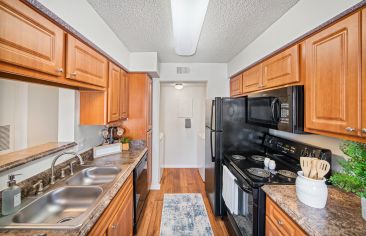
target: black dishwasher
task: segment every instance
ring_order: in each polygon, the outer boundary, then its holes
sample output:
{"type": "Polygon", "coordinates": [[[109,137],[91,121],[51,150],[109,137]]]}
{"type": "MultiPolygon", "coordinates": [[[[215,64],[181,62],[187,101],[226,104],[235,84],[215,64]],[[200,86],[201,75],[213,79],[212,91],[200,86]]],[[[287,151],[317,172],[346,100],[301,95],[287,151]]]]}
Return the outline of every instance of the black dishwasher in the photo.
{"type": "Polygon", "coordinates": [[[137,223],[140,217],[149,191],[148,187],[147,166],[147,152],[146,152],[143,157],[140,161],[135,168],[133,172],[134,196],[134,231],[136,234],[137,227],[137,223]]]}

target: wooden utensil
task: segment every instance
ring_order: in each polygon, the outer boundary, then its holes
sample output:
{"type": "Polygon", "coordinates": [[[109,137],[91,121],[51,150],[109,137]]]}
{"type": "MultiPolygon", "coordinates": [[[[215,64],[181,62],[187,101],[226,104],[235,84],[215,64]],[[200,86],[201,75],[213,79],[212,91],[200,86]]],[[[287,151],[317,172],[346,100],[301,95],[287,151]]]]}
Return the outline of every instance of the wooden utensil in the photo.
{"type": "Polygon", "coordinates": [[[316,179],[317,179],[317,164],[319,160],[316,158],[311,158],[311,170],[309,176],[309,178],[316,179]]]}
{"type": "Polygon", "coordinates": [[[311,168],[311,158],[305,157],[300,157],[300,162],[301,168],[303,172],[303,174],[305,177],[309,177],[309,175],[311,168]]]}
{"type": "Polygon", "coordinates": [[[317,163],[317,172],[318,176],[317,176],[319,180],[323,179],[324,176],[328,173],[330,169],[330,165],[329,162],[323,160],[319,160],[317,163]]]}

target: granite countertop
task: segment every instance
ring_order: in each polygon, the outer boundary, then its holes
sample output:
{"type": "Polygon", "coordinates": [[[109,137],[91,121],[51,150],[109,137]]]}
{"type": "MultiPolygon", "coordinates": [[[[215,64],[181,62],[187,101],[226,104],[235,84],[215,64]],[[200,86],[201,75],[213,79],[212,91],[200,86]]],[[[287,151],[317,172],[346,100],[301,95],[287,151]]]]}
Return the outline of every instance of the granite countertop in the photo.
{"type": "Polygon", "coordinates": [[[74,142],[50,142],[47,143],[28,148],[13,152],[6,154],[0,155],[0,172],[13,168],[44,157],[53,154],[67,149],[78,145],[74,142]]]}
{"type": "Polygon", "coordinates": [[[348,235],[352,236],[361,235],[366,235],[366,221],[362,219],[361,210],[361,203],[360,198],[353,194],[346,193],[332,186],[328,187],[328,200],[325,208],[321,209],[312,208],[304,204],[297,199],[295,185],[266,185],[262,188],[269,197],[309,235],[319,236],[330,235],[334,236],[341,235],[343,236],[348,235]]]}
{"type": "Polygon", "coordinates": [[[35,229],[0,229],[0,235],[15,236],[33,236],[35,235],[60,236],[86,235],[90,231],[109,204],[114,197],[130,175],[138,163],[142,158],[146,152],[147,148],[141,149],[134,149],[120,153],[98,158],[93,160],[91,164],[99,166],[104,165],[108,165],[119,166],[124,170],[120,172],[112,183],[106,184],[103,196],[98,202],[96,207],[79,227],[72,229],[56,229],[52,230],[48,229],[47,230],[35,229]]]}

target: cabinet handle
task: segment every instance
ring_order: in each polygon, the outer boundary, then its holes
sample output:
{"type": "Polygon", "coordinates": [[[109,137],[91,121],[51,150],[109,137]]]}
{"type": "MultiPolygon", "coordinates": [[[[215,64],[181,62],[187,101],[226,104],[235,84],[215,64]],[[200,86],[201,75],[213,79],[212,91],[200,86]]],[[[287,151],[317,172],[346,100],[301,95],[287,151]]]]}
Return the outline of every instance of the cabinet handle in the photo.
{"type": "Polygon", "coordinates": [[[64,69],[63,71],[63,68],[58,68],[57,67],[56,72],[61,73],[63,73],[64,69]]]}
{"type": "Polygon", "coordinates": [[[111,226],[113,230],[114,229],[116,228],[116,225],[113,225],[111,226]]]}
{"type": "Polygon", "coordinates": [[[363,127],[362,132],[366,134],[366,128],[364,128],[363,127]]]}
{"type": "Polygon", "coordinates": [[[71,73],[70,74],[71,77],[76,77],[77,73],[75,72],[71,73]]]}
{"type": "Polygon", "coordinates": [[[283,225],[283,221],[279,220],[277,220],[278,225],[283,225]]]}
{"type": "Polygon", "coordinates": [[[350,127],[346,127],[345,130],[349,132],[354,132],[355,130],[355,128],[350,127]]]}

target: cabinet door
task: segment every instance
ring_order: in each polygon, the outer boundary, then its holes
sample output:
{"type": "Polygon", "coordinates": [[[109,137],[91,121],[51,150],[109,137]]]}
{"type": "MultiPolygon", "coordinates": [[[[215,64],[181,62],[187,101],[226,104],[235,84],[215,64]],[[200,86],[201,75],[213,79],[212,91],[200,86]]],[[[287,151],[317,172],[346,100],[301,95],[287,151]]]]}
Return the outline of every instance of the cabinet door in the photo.
{"type": "Polygon", "coordinates": [[[149,190],[151,185],[152,179],[152,131],[149,131],[147,134],[147,146],[148,150],[147,165],[147,171],[148,185],[149,190]]]}
{"type": "Polygon", "coordinates": [[[266,217],[265,228],[265,235],[268,236],[282,236],[282,234],[273,223],[268,217],[266,217]]]}
{"type": "Polygon", "coordinates": [[[149,79],[151,78],[147,76],[147,92],[146,97],[147,115],[147,130],[151,130],[152,128],[152,79],[149,79]]]}
{"type": "Polygon", "coordinates": [[[121,70],[121,80],[120,87],[121,85],[120,92],[120,119],[124,119],[128,118],[128,106],[129,100],[128,102],[129,96],[128,84],[128,80],[127,73],[123,70],[121,70]]]}
{"type": "Polygon", "coordinates": [[[362,99],[362,107],[361,111],[362,119],[362,133],[363,137],[366,137],[366,9],[365,7],[362,11],[362,59],[362,95],[361,93],[362,99]]]}
{"type": "Polygon", "coordinates": [[[243,73],[243,93],[246,93],[258,90],[262,88],[263,88],[262,79],[262,64],[259,64],[255,66],[244,72],[243,73]]]}
{"type": "Polygon", "coordinates": [[[131,188],[122,204],[122,205],[114,217],[107,230],[107,236],[132,236],[133,234],[133,192],[131,188]]]}
{"type": "MultiPolygon", "coordinates": [[[[62,30],[52,23],[24,4],[19,1],[9,0],[1,0],[0,5],[0,61],[24,68],[54,76],[63,76],[64,66],[63,62],[64,54],[64,34],[62,30]]],[[[10,72],[18,73],[16,69],[10,72]]]]}
{"type": "Polygon", "coordinates": [[[243,93],[242,88],[243,90],[243,85],[242,74],[240,74],[230,80],[230,96],[237,96],[242,94],[243,93]]]}
{"type": "Polygon", "coordinates": [[[306,107],[306,128],[312,132],[320,131],[340,134],[344,134],[356,136],[360,134],[360,108],[361,104],[359,87],[361,82],[360,65],[361,67],[360,54],[361,50],[360,45],[360,14],[356,13],[337,23],[323,30],[306,40],[305,44],[306,50],[306,81],[305,85],[306,107]]]}
{"type": "Polygon", "coordinates": [[[296,45],[270,58],[262,63],[263,73],[263,84],[266,88],[271,87],[279,86],[288,84],[298,82],[300,81],[299,72],[299,47],[300,46],[296,45]]]}
{"type": "Polygon", "coordinates": [[[121,81],[121,71],[119,67],[112,63],[109,63],[109,70],[108,91],[108,122],[118,121],[120,118],[120,93],[121,85],[120,87],[121,81]]]}
{"type": "Polygon", "coordinates": [[[66,78],[70,79],[99,86],[106,87],[107,83],[108,73],[108,62],[106,58],[98,53],[88,46],[83,43],[72,36],[68,34],[67,37],[67,41],[66,78]]]}

